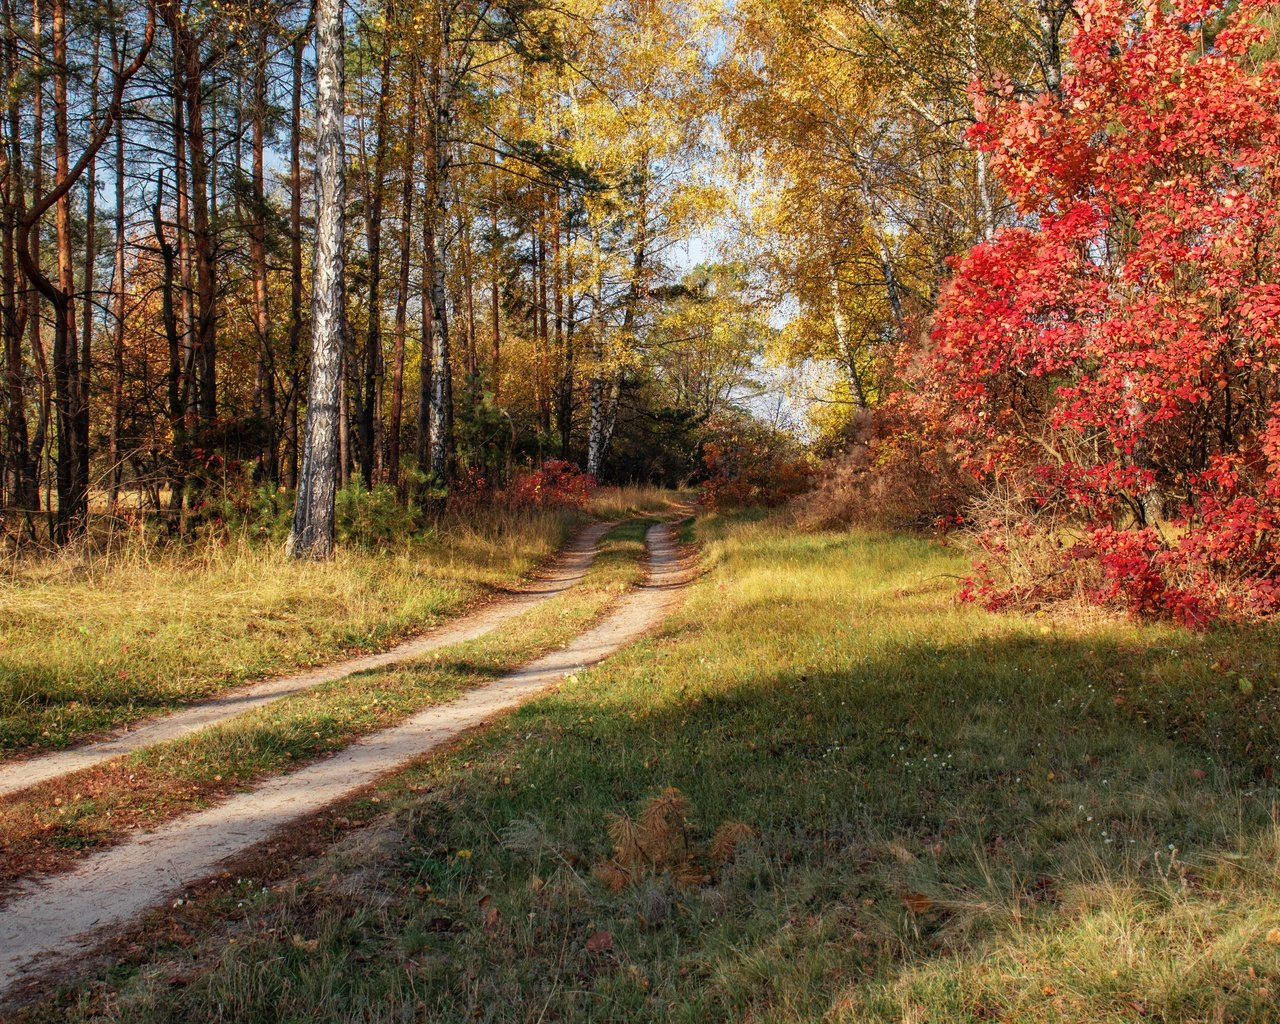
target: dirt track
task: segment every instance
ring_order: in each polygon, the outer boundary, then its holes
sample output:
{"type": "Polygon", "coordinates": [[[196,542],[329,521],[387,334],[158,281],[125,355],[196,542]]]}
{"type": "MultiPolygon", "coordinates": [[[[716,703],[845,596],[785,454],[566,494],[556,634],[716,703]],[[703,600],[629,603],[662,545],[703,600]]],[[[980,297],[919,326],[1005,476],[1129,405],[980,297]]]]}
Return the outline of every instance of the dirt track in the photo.
{"type": "Polygon", "coordinates": [[[0,798],[34,786],[162,742],[168,741],[209,727],[281,698],[361,672],[382,668],[436,650],[483,636],[507,621],[560,594],[579,582],[592,564],[599,544],[613,524],[597,523],[583,528],[554,563],[528,586],[430,632],[414,638],[384,652],[362,656],[283,677],[266,680],[190,706],[165,717],[153,719],[104,740],[0,766],[0,798]]]}
{"type": "Polygon", "coordinates": [[[545,656],[503,678],[477,688],[450,703],[429,708],[393,728],[362,739],[335,756],[274,779],[206,811],[182,819],[87,860],[79,869],[41,884],[31,882],[0,913],[0,995],[30,971],[40,971],[93,949],[105,930],[116,927],[180,890],[185,883],[213,875],[221,862],[265,840],[285,826],[359,791],[380,777],[426,755],[461,734],[514,707],[573,672],[595,664],[642,636],[662,620],[685,582],[671,524],[653,526],[648,535],[649,575],[645,584],[622,599],[605,620],[561,650],[545,656]]]}

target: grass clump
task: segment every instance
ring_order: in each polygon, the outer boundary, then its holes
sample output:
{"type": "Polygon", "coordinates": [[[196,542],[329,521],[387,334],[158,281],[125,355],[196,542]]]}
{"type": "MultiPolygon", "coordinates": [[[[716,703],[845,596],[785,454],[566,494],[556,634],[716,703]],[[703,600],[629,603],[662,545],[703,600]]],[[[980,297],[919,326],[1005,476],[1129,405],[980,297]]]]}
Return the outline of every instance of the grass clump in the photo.
{"type": "Polygon", "coordinates": [[[100,989],[71,989],[29,1019],[308,1021],[323,1020],[762,1022],[1274,1022],[1280,985],[1280,833],[1275,816],[1277,647],[1268,629],[1197,633],[1106,620],[987,615],[953,599],[964,558],[926,540],[860,533],[796,534],[743,516],[698,525],[708,571],[664,630],[383,789],[388,815],[299,878],[237,910],[222,902],[205,909],[236,918],[197,942],[159,948],[100,989]],[[622,886],[592,876],[592,865],[627,859],[641,869],[622,886]],[[714,823],[735,822],[731,856],[713,862],[714,823]],[[695,864],[703,877],[682,879],[665,865],[695,864]],[[660,835],[668,855],[639,854],[660,835]]]}

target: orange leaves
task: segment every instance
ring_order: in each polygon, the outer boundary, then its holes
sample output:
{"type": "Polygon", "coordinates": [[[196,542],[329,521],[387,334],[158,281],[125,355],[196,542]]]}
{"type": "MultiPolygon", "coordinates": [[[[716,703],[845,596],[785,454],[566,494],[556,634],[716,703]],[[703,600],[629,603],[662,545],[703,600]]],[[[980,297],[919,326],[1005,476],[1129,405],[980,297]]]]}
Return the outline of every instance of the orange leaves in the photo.
{"type": "Polygon", "coordinates": [[[730,821],[720,825],[705,851],[692,839],[697,827],[688,819],[689,801],[679,789],[669,788],[647,801],[637,818],[625,813],[609,816],[608,833],[613,846],[613,856],[595,867],[592,872],[594,878],[617,893],[651,875],[667,874],[679,888],[690,888],[705,884],[711,879],[705,861],[716,867],[722,867],[733,860],[742,844],[754,837],[754,830],[742,822],[730,821]]]}

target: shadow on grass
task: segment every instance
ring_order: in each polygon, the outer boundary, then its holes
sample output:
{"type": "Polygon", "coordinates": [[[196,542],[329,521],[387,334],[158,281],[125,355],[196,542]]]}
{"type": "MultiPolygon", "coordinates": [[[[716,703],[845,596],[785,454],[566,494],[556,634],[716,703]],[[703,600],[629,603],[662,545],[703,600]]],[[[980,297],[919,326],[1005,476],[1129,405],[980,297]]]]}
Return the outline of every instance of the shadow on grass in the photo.
{"type": "MultiPolygon", "coordinates": [[[[240,1021],[366,1020],[615,1021],[1275,1021],[1280,963],[1280,856],[1269,776],[1276,749],[1271,633],[1040,635],[1033,625],[934,643],[907,630],[896,643],[796,648],[779,668],[788,633],[751,640],[755,612],[734,615],[742,634],[711,637],[691,620],[525,708],[493,731],[406,775],[394,820],[284,895],[256,906],[252,925],[191,985],[169,986],[164,971],[135,977],[119,1007],[129,1020],[213,1020],[216,1012],[240,1021]],[[672,785],[689,797],[689,839],[697,851],[723,822],[744,821],[755,834],[726,866],[696,855],[709,880],[686,888],[661,874],[614,893],[590,874],[610,854],[609,821],[672,785]],[[1241,687],[1244,666],[1258,678],[1241,687]]],[[[787,602],[791,622],[831,617],[818,598],[787,602]]]]}

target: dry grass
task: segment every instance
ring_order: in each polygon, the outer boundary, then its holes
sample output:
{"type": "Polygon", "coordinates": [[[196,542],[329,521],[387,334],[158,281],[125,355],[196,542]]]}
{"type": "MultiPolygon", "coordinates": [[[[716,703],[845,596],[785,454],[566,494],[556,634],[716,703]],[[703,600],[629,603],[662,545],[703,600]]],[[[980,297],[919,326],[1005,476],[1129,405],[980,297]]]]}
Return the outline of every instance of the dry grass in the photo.
{"type": "Polygon", "coordinates": [[[687,506],[696,499],[696,493],[692,491],[669,489],[646,485],[629,485],[618,487],[605,487],[597,489],[593,494],[587,510],[593,517],[603,519],[619,519],[637,515],[653,514],[658,515],[667,513],[680,506],[687,506]]]}
{"type": "Polygon", "coordinates": [[[140,537],[102,547],[84,545],[39,558],[11,556],[0,574],[0,757],[33,748],[63,746],[93,732],[147,716],[248,680],[325,661],[350,653],[379,649],[460,612],[469,604],[527,574],[562,544],[573,521],[567,514],[494,514],[469,522],[449,519],[427,535],[406,541],[395,551],[374,552],[348,546],[327,564],[287,562],[280,547],[237,538],[178,546],[160,545],[140,537]]]}

